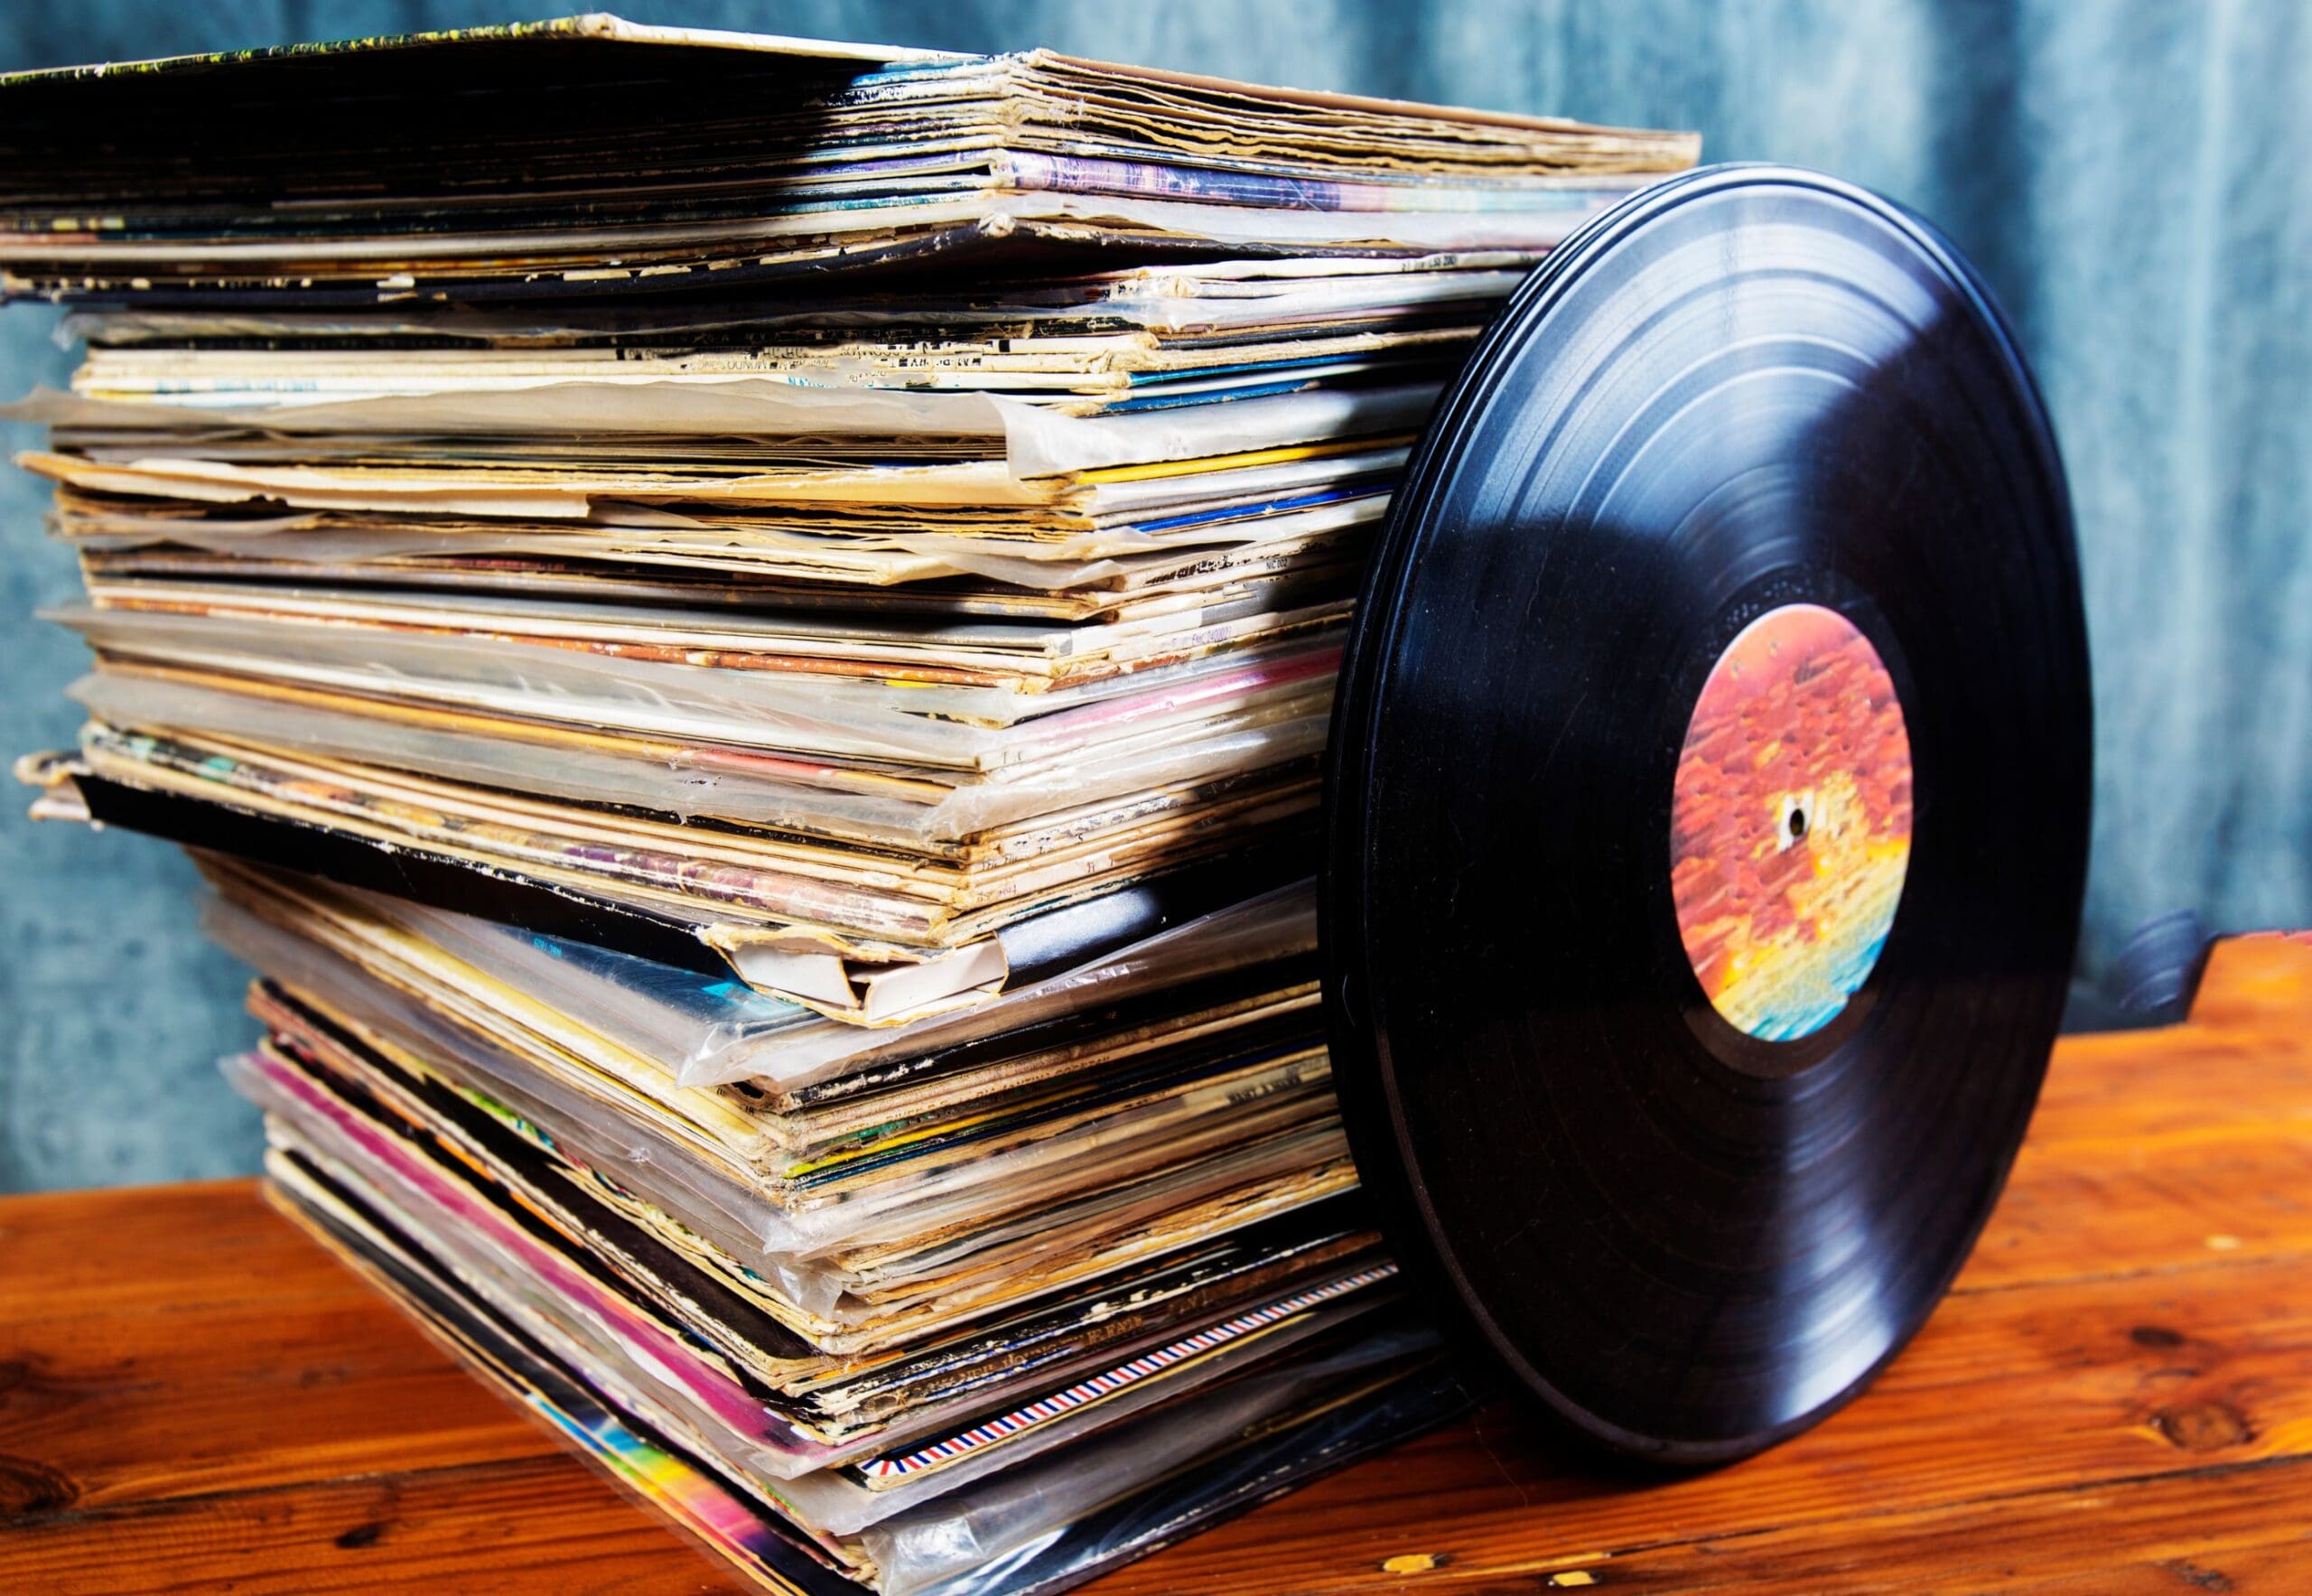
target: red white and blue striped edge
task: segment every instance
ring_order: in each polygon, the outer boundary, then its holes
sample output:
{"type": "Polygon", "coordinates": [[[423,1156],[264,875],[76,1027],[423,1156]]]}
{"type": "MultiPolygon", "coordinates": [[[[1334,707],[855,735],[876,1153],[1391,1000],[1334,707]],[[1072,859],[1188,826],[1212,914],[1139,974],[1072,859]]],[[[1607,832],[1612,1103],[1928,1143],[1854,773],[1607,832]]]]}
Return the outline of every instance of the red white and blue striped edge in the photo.
{"type": "Polygon", "coordinates": [[[1192,1356],[1213,1349],[1284,1318],[1397,1274],[1397,1265],[1392,1261],[1347,1275],[1208,1327],[964,1432],[898,1456],[870,1459],[858,1467],[869,1480],[886,1481],[912,1475],[966,1455],[988,1444],[1061,1415],[1113,1394],[1192,1356]]]}

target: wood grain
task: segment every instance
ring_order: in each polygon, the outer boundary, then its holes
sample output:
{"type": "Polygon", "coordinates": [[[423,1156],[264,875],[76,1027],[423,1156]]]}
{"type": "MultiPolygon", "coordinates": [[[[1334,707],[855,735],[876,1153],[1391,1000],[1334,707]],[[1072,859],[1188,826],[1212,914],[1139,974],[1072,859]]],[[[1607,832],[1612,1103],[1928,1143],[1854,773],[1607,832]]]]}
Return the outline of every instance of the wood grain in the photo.
{"type": "MultiPolygon", "coordinates": [[[[1568,1470],[1501,1411],[1405,1446],[1100,1582],[1104,1595],[1384,1591],[2300,1591],[2312,1586],[2312,946],[2254,938],[2218,948],[2191,1022],[2173,1030],[2066,1041],[2007,1197],[1969,1268],[1926,1331],[1869,1395],[1817,1431],[1765,1457],[1715,1474],[1643,1484],[1568,1470]]],[[[721,1571],[461,1372],[339,1265],[266,1209],[247,1182],[0,1199],[0,1591],[719,1591],[737,1589],[721,1571]]]]}

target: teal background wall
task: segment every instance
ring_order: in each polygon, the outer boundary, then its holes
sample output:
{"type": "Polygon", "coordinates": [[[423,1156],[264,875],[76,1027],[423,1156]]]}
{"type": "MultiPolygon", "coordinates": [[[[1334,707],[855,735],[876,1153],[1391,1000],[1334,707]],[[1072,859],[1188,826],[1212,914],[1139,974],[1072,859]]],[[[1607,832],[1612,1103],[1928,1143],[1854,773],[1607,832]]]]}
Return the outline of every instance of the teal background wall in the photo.
{"type": "MultiPolygon", "coordinates": [[[[1036,45],[1257,79],[1702,130],[1709,159],[1770,158],[1823,168],[1897,197],[1938,221],[1984,269],[2016,321],[2055,414],[2076,495],[2097,678],[2099,777],[2085,966],[2098,971],[2144,918],[2188,907],[2220,927],[2312,923],[2312,6],[2291,0],[1594,0],[1590,4],[1375,0],[751,5],[628,0],[635,19],[984,50],[1036,45]]],[[[238,969],[198,938],[190,868],[161,844],[26,823],[14,797],[0,799],[0,1190],[165,1180],[254,1168],[255,1115],[223,1088],[211,1060],[247,1040],[238,969]]],[[[0,69],[499,22],[579,9],[513,1],[222,5],[163,0],[23,0],[0,10],[0,69]]],[[[40,490],[14,471],[0,485],[0,752],[65,744],[78,722],[60,691],[82,667],[79,646],[28,617],[75,588],[70,561],[42,540],[40,490]]],[[[61,380],[70,367],[44,311],[0,314],[0,390],[61,380]]],[[[2015,793],[2015,824],[2033,825],[2032,793],[2015,793]]]]}

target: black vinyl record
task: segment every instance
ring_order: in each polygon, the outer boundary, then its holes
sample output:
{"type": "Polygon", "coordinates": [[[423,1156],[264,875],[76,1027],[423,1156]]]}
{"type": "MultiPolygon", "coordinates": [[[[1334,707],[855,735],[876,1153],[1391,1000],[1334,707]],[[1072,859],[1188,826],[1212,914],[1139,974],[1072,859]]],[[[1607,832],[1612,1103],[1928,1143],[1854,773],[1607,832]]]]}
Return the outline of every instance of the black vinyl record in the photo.
{"type": "Polygon", "coordinates": [[[2088,662],[2070,511],[2049,425],[2013,340],[1974,274],[1936,233],[1892,203],[1813,173],[1739,165],[1703,170],[1648,190],[1581,230],[1512,299],[1431,423],[1395,504],[1357,614],[1331,732],[1322,917],[1328,1026],[1352,1146],[1403,1256],[1546,1413],[1615,1453],[1687,1466],[1736,1459],[1813,1423],[1855,1394],[1926,1320],[1987,1218],[2026,1127],[2056,1033],[2075,940],[2086,861],[2091,747],[2088,662]]]}

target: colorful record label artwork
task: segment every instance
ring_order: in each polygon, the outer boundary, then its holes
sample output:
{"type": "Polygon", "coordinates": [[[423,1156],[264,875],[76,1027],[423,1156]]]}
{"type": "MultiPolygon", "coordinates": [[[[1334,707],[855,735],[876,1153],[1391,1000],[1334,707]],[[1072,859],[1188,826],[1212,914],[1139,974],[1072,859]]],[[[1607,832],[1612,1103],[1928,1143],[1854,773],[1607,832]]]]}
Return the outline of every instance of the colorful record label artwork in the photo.
{"type": "Polygon", "coordinates": [[[1720,1017],[1748,1035],[1776,1042],[1803,1038],[1832,1022],[1870,975],[1888,934],[1906,880],[1912,835],[1912,761],[1907,731],[1894,682],[1877,649],[1846,618],[1827,608],[1800,602],[1763,613],[1732,639],[1711,669],[1691,715],[1674,780],[1670,845],[1673,897],[1683,947],[1703,991],[1720,1017]]]}

